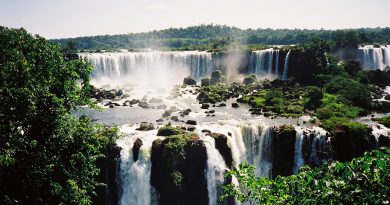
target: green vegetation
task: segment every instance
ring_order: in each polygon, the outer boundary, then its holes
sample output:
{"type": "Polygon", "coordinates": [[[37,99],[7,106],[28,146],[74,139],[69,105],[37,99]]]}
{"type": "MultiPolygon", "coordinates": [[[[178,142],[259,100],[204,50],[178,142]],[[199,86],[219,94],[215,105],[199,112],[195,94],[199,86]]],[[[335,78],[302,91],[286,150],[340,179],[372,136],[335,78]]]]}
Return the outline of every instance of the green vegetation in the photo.
{"type": "Polygon", "coordinates": [[[205,103],[214,103],[224,101],[230,98],[229,86],[225,84],[219,83],[218,84],[214,84],[209,86],[202,86],[199,94],[197,98],[198,100],[199,101],[205,103]]]}
{"type": "Polygon", "coordinates": [[[331,31],[332,30],[304,30],[296,29],[292,30],[288,29],[249,29],[243,30],[235,27],[231,27],[223,25],[212,25],[207,25],[193,26],[185,28],[172,28],[159,31],[154,31],[142,33],[137,33],[117,35],[107,35],[87,37],[82,37],[70,39],[61,39],[53,40],[53,42],[60,43],[65,50],[79,49],[77,50],[126,49],[155,48],[162,48],[166,47],[172,50],[214,50],[216,51],[226,49],[232,44],[243,44],[245,49],[253,50],[268,47],[264,45],[283,45],[300,44],[311,41],[313,39],[317,38],[325,40],[334,40],[336,47],[357,47],[358,44],[375,44],[373,43],[385,44],[390,42],[390,28],[373,28],[351,29],[331,31]]]}
{"type": "Polygon", "coordinates": [[[308,167],[301,168],[298,175],[294,175],[285,177],[277,177],[273,180],[266,178],[254,177],[254,168],[246,164],[241,164],[238,169],[227,172],[227,177],[236,177],[239,183],[239,186],[231,184],[224,186],[224,194],[221,198],[222,200],[230,197],[234,197],[241,202],[246,202],[250,204],[387,204],[390,197],[390,148],[383,148],[364,154],[364,156],[345,163],[335,162],[329,164],[325,164],[321,167],[312,169],[308,167]]]}
{"type": "Polygon", "coordinates": [[[184,129],[183,131],[182,129],[177,127],[173,127],[171,124],[167,124],[167,125],[160,128],[159,129],[157,135],[158,136],[170,136],[182,134],[184,133],[184,129]]]}
{"type": "Polygon", "coordinates": [[[8,29],[0,27],[0,143],[0,204],[91,204],[97,187],[103,185],[97,178],[100,171],[96,164],[97,160],[105,159],[109,145],[112,146],[117,134],[116,130],[94,124],[86,115],[76,119],[70,112],[80,105],[88,104],[93,106],[88,96],[91,88],[89,84],[89,77],[92,67],[77,60],[65,61],[58,46],[49,42],[38,36],[33,37],[22,29],[8,29]]]}
{"type": "Polygon", "coordinates": [[[384,125],[385,126],[389,128],[390,128],[390,116],[386,116],[388,117],[377,118],[373,118],[372,120],[384,125]]]}

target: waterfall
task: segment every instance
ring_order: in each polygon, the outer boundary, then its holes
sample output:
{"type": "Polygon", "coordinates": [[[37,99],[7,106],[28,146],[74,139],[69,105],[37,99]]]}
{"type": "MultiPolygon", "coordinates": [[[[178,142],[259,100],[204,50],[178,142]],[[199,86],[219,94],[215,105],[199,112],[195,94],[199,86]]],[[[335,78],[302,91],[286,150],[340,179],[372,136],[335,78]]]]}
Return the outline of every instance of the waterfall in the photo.
{"type": "Polygon", "coordinates": [[[278,49],[276,52],[275,70],[275,73],[274,71],[275,76],[279,76],[279,55],[280,53],[278,49]]]}
{"type": "Polygon", "coordinates": [[[288,67],[290,54],[291,51],[289,51],[286,56],[284,64],[284,68],[282,76],[282,80],[284,81],[287,80],[288,71],[288,67]]]}
{"type": "Polygon", "coordinates": [[[271,49],[267,49],[258,51],[253,51],[250,56],[249,61],[249,73],[255,74],[259,77],[278,77],[279,61],[279,55],[280,51],[279,50],[270,48],[271,49]],[[275,57],[275,62],[274,59],[274,55],[275,57]]]}
{"type": "Polygon", "coordinates": [[[220,187],[223,185],[224,181],[224,174],[227,169],[225,162],[218,150],[217,150],[215,146],[215,142],[213,138],[209,136],[205,136],[201,139],[204,141],[206,147],[208,160],[207,158],[207,171],[206,169],[207,184],[209,200],[209,205],[216,205],[220,204],[219,201],[219,197],[223,192],[222,188],[220,187]]]}
{"type": "Polygon", "coordinates": [[[245,154],[245,158],[246,162],[255,167],[255,176],[271,177],[272,161],[271,149],[272,145],[272,131],[271,127],[267,126],[242,126],[242,136],[246,151],[245,154]]]}
{"type": "Polygon", "coordinates": [[[303,150],[303,142],[305,135],[304,137],[303,129],[299,128],[296,128],[296,139],[294,148],[295,150],[294,162],[293,173],[296,174],[298,173],[299,168],[303,166],[305,162],[304,161],[302,152],[303,150]]]}
{"type": "Polygon", "coordinates": [[[159,84],[172,81],[180,83],[184,77],[191,75],[193,78],[198,79],[210,75],[214,67],[214,65],[211,53],[207,52],[194,51],[170,52],[151,51],[149,52],[127,52],[105,53],[80,53],[79,57],[91,63],[93,67],[93,70],[91,75],[92,83],[99,85],[103,85],[107,84],[115,86],[122,86],[130,83],[141,84],[146,82],[159,84]]]}
{"type": "Polygon", "coordinates": [[[329,150],[330,142],[328,137],[327,139],[327,132],[323,129],[318,127],[314,127],[309,129],[305,129],[301,127],[296,127],[295,129],[297,133],[296,138],[294,149],[295,148],[293,173],[297,175],[299,168],[306,164],[313,166],[320,166],[323,160],[327,160],[329,158],[329,150]]]}
{"type": "Polygon", "coordinates": [[[378,69],[383,70],[388,66],[390,66],[390,48],[386,46],[377,47],[371,46],[367,46],[363,47],[358,48],[358,58],[361,63],[363,68],[368,69],[374,70],[378,69]]]}
{"type": "Polygon", "coordinates": [[[156,131],[142,133],[138,133],[134,131],[135,127],[129,129],[133,131],[133,135],[124,138],[117,141],[118,146],[122,148],[120,156],[120,160],[119,179],[121,187],[121,194],[119,200],[119,205],[126,205],[130,204],[135,205],[153,205],[157,204],[156,190],[152,187],[150,183],[151,171],[151,150],[152,142],[158,137],[152,137],[157,135],[156,131]],[[133,144],[137,138],[142,140],[143,144],[140,148],[139,153],[138,160],[134,161],[133,156],[133,144]]]}

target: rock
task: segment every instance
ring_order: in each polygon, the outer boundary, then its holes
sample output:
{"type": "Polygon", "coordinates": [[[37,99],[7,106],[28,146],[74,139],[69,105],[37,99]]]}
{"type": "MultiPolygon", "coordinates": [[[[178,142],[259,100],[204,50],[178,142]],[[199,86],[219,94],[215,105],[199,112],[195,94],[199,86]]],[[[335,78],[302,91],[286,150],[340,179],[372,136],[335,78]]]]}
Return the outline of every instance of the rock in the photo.
{"type": "Polygon", "coordinates": [[[204,170],[207,168],[207,154],[206,147],[202,141],[196,136],[187,137],[183,136],[177,136],[154,141],[152,146],[151,163],[152,161],[151,172],[151,177],[150,181],[151,185],[155,187],[159,194],[158,204],[175,205],[208,205],[208,195],[207,182],[204,170]]]}
{"type": "Polygon", "coordinates": [[[210,79],[208,78],[204,78],[202,79],[201,80],[201,84],[202,88],[204,86],[209,86],[210,84],[210,79]]]}
{"type": "Polygon", "coordinates": [[[194,79],[190,77],[186,77],[185,79],[184,77],[183,84],[188,85],[196,85],[197,81],[196,83],[196,79],[195,81],[194,79]]]}
{"type": "Polygon", "coordinates": [[[244,78],[243,83],[244,85],[248,85],[253,83],[257,81],[257,79],[256,75],[252,75],[254,74],[250,75],[249,77],[244,78]]]}
{"type": "Polygon", "coordinates": [[[114,105],[110,104],[112,105],[109,105],[109,108],[114,108],[114,105]]]}
{"type": "Polygon", "coordinates": [[[139,128],[136,128],[136,130],[141,131],[147,131],[155,129],[154,125],[151,123],[143,122],[141,123],[139,128]]]}
{"type": "Polygon", "coordinates": [[[150,103],[154,103],[155,104],[159,103],[163,103],[163,100],[162,99],[154,98],[154,97],[148,102],[150,103]]]}
{"type": "Polygon", "coordinates": [[[211,131],[207,129],[204,129],[200,132],[205,133],[206,133],[206,134],[211,136],[212,132],[211,131]]]}
{"type": "Polygon", "coordinates": [[[140,101],[138,104],[139,107],[147,109],[145,108],[149,108],[149,106],[147,102],[145,101],[140,101]]]}
{"type": "Polygon", "coordinates": [[[215,141],[215,145],[218,150],[222,156],[227,166],[227,167],[231,168],[233,163],[232,153],[230,148],[228,145],[227,137],[225,135],[217,133],[213,133],[212,132],[211,137],[213,137],[215,141]]]}
{"type": "Polygon", "coordinates": [[[218,70],[216,70],[211,73],[210,84],[214,84],[221,83],[225,81],[224,77],[222,73],[222,71],[218,70]]]}
{"type": "Polygon", "coordinates": [[[211,110],[204,112],[207,114],[211,114],[215,113],[215,110],[211,110]]]}
{"type": "Polygon", "coordinates": [[[115,92],[115,95],[118,97],[123,95],[123,91],[121,90],[119,90],[115,92]]]}
{"type": "Polygon", "coordinates": [[[237,104],[239,103],[232,103],[232,107],[235,108],[241,107],[237,104]]]}
{"type": "Polygon", "coordinates": [[[123,102],[122,106],[130,106],[130,100],[127,100],[123,102]]]}
{"type": "Polygon", "coordinates": [[[133,159],[135,163],[138,159],[140,147],[144,144],[143,143],[141,139],[137,138],[133,145],[133,150],[132,148],[133,154],[133,159]]]}
{"type": "Polygon", "coordinates": [[[193,125],[197,125],[197,122],[194,120],[187,120],[186,124],[193,125]]]}
{"type": "Polygon", "coordinates": [[[184,110],[180,112],[180,116],[183,117],[187,115],[189,115],[189,114],[191,111],[191,109],[188,109],[184,110]]]}
{"type": "Polygon", "coordinates": [[[272,168],[272,179],[279,175],[282,176],[287,176],[293,174],[294,158],[294,148],[296,136],[296,132],[293,126],[289,125],[282,125],[278,127],[273,127],[272,134],[272,151],[273,149],[272,156],[273,156],[272,163],[273,167],[272,168]]]}
{"type": "Polygon", "coordinates": [[[163,127],[162,127],[158,130],[157,135],[158,136],[169,136],[181,134],[183,133],[183,130],[179,129],[181,128],[174,127],[170,125],[168,125],[163,127]]]}
{"type": "Polygon", "coordinates": [[[188,126],[187,129],[187,131],[193,131],[197,128],[194,126],[188,126]]]}
{"type": "Polygon", "coordinates": [[[204,103],[201,105],[201,109],[209,109],[210,105],[206,103],[204,103]]]}
{"type": "Polygon", "coordinates": [[[156,122],[163,122],[165,120],[161,119],[157,119],[159,120],[156,120],[156,122]]]}
{"type": "Polygon", "coordinates": [[[224,103],[220,103],[220,104],[216,106],[218,107],[226,107],[226,104],[224,103]]]}
{"type": "Polygon", "coordinates": [[[179,120],[178,116],[172,116],[171,119],[172,120],[176,122],[180,121],[179,120]]]}

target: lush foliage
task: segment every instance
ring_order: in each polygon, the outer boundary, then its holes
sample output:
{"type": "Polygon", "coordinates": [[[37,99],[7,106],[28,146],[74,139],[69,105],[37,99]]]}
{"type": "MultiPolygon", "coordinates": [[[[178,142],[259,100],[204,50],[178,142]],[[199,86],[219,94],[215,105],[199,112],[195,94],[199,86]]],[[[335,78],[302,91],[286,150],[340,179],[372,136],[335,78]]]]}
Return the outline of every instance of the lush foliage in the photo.
{"type": "Polygon", "coordinates": [[[0,28],[0,152],[0,204],[91,204],[95,189],[100,183],[94,178],[100,173],[95,163],[97,159],[104,157],[107,147],[116,136],[116,130],[110,129],[93,124],[90,119],[84,116],[80,118],[73,117],[70,112],[82,104],[91,104],[88,95],[90,88],[88,83],[91,67],[80,61],[64,61],[57,45],[50,43],[38,36],[33,37],[23,30],[0,28]]]}
{"type": "Polygon", "coordinates": [[[252,204],[387,204],[390,197],[390,148],[383,148],[369,153],[365,153],[363,157],[357,158],[345,163],[335,162],[329,164],[325,164],[321,167],[312,169],[308,167],[304,167],[300,169],[299,174],[286,177],[278,177],[273,180],[267,178],[255,177],[253,167],[246,164],[241,164],[238,169],[227,172],[227,177],[234,177],[238,180],[239,185],[232,184],[224,186],[224,194],[221,198],[233,197],[242,202],[246,202],[252,204]]]}
{"type": "Polygon", "coordinates": [[[284,45],[299,44],[310,41],[311,39],[318,38],[325,40],[333,40],[338,47],[355,47],[359,44],[364,43],[390,43],[390,28],[337,30],[337,31],[324,30],[276,29],[249,29],[243,30],[235,27],[231,27],[223,25],[201,25],[199,26],[193,26],[185,28],[172,28],[159,31],[154,31],[143,33],[137,33],[117,35],[108,35],[88,37],[82,37],[71,39],[64,39],[52,40],[59,43],[66,49],[88,49],[92,50],[103,49],[128,49],[164,47],[183,50],[193,50],[197,49],[204,50],[225,48],[229,45],[236,42],[248,45],[248,49],[256,49],[265,45],[284,45]]]}

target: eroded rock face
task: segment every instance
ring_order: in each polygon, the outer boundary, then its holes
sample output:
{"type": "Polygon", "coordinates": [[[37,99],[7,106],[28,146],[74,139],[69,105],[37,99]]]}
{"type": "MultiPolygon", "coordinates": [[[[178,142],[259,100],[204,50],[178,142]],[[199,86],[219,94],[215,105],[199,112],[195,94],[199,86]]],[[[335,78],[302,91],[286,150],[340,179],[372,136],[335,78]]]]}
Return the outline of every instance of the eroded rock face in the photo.
{"type": "Polygon", "coordinates": [[[133,150],[132,148],[133,154],[133,158],[134,162],[138,160],[138,159],[140,148],[143,144],[142,140],[138,138],[137,138],[133,145],[133,150]]]}
{"type": "Polygon", "coordinates": [[[281,125],[281,126],[273,128],[272,139],[272,165],[273,163],[272,172],[272,179],[279,175],[282,176],[287,176],[293,174],[294,158],[294,149],[296,134],[294,127],[290,125],[281,125]]]}
{"type": "Polygon", "coordinates": [[[333,152],[333,159],[339,161],[344,162],[352,160],[352,159],[363,155],[367,151],[371,150],[373,148],[370,142],[370,137],[371,129],[367,128],[366,130],[361,130],[358,132],[352,128],[340,126],[335,130],[331,132],[331,144],[333,152]]]}
{"type": "Polygon", "coordinates": [[[152,147],[152,157],[151,184],[156,188],[160,196],[159,201],[159,205],[208,205],[208,200],[207,182],[206,180],[205,171],[207,164],[207,155],[206,148],[203,142],[196,137],[184,139],[183,136],[178,136],[154,141],[152,147]]]}
{"type": "Polygon", "coordinates": [[[119,161],[121,149],[119,146],[110,146],[107,151],[107,158],[102,158],[97,161],[97,166],[102,170],[97,177],[98,181],[107,184],[107,186],[99,186],[96,191],[97,195],[93,199],[93,204],[102,205],[114,205],[118,204],[119,199],[120,187],[117,180],[118,176],[117,177],[119,166],[119,161]]]}
{"type": "Polygon", "coordinates": [[[228,145],[227,136],[217,133],[211,133],[211,131],[209,135],[214,138],[215,142],[215,146],[222,156],[227,166],[227,167],[231,168],[233,163],[232,152],[229,146],[228,145]]]}

